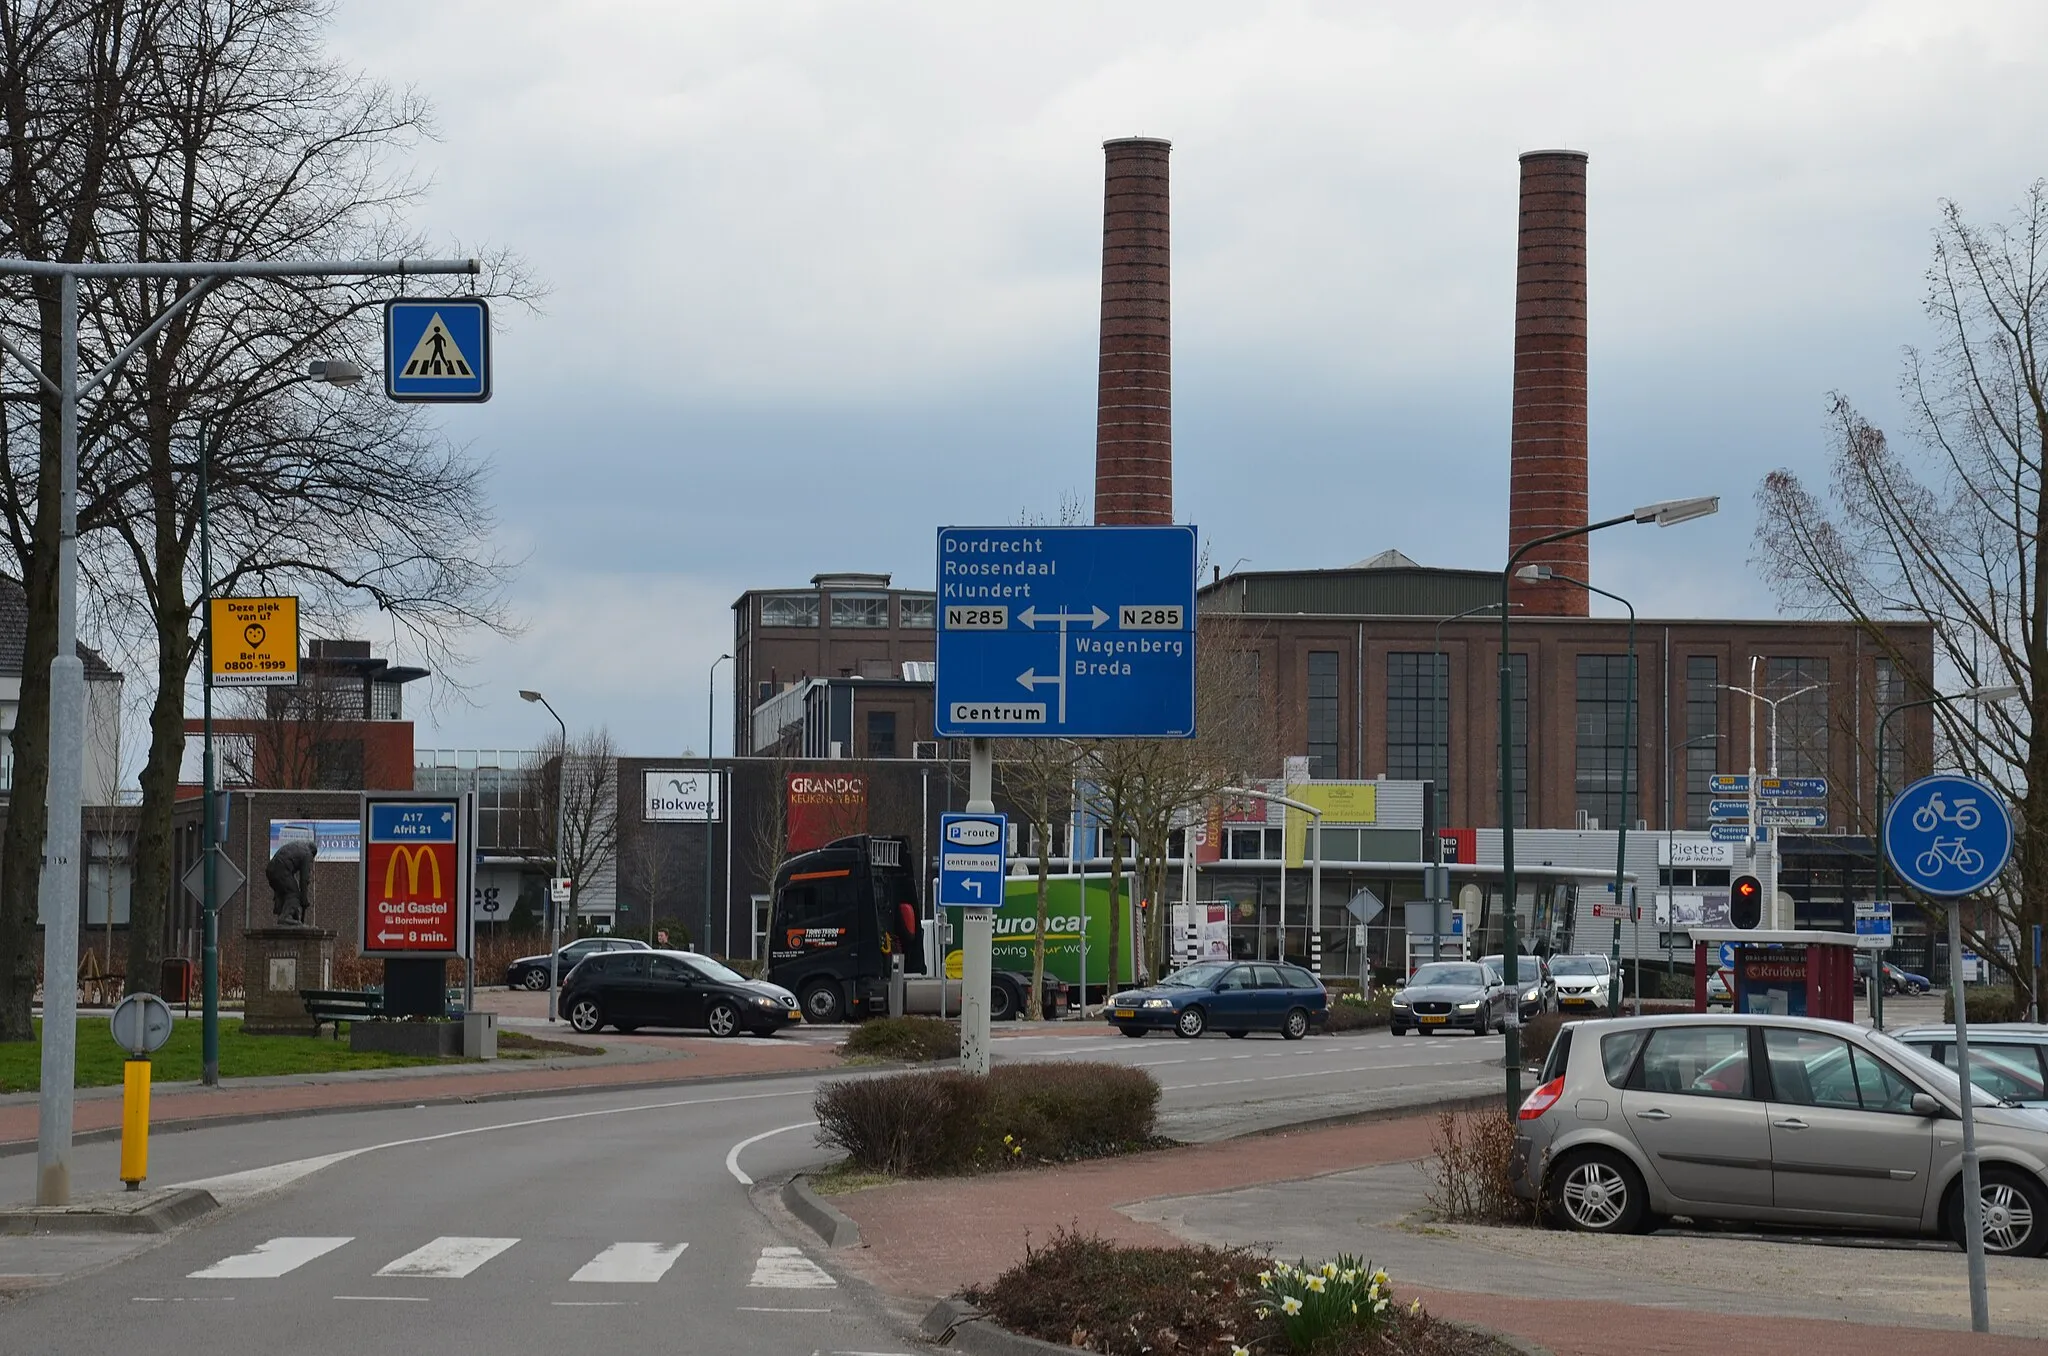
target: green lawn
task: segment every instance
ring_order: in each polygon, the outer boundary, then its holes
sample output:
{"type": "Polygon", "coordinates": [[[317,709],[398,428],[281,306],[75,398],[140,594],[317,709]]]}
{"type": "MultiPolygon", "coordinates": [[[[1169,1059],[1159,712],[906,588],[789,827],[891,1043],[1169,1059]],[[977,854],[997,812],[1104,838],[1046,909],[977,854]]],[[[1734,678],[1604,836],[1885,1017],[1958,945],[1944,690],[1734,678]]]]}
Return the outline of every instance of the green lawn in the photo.
{"type": "MultiPolygon", "coordinates": [[[[447,1062],[428,1057],[352,1051],[346,1039],[244,1035],[239,1018],[220,1021],[220,1071],[223,1078],[396,1067],[447,1062]]],[[[127,1054],[114,1043],[105,1018],[86,1018],[78,1022],[77,1086],[119,1085],[127,1054]]],[[[179,1019],[168,1043],[151,1057],[155,1082],[197,1081],[201,1073],[201,1022],[197,1019],[179,1019]]],[[[40,1021],[36,1022],[38,1042],[0,1042],[0,1092],[36,1091],[40,1086],[40,1021]]]]}

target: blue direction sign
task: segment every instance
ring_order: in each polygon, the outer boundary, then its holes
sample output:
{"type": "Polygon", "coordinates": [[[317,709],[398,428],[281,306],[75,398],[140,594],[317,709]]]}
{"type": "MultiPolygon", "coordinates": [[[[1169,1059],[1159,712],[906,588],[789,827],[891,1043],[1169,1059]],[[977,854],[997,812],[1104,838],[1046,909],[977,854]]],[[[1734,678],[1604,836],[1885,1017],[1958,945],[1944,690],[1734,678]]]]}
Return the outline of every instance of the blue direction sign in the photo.
{"type": "Polygon", "coordinates": [[[1176,527],[944,528],[938,533],[935,728],[942,737],[1191,737],[1195,730],[1195,529],[1176,527]]]}
{"type": "Polygon", "coordinates": [[[1744,800],[1714,799],[1710,800],[1709,811],[1710,818],[1714,820],[1729,820],[1746,821],[1749,817],[1749,801],[1744,800]]]}
{"type": "MultiPolygon", "coordinates": [[[[1710,841],[1717,842],[1747,842],[1752,836],[1751,826],[1746,823],[1732,823],[1720,822],[1709,825],[1710,841]]],[[[1754,829],[1754,839],[1758,842],[1765,842],[1769,840],[1771,830],[1767,827],[1759,826],[1754,829]]]]}
{"type": "Polygon", "coordinates": [[[1854,905],[1854,927],[1858,946],[1873,949],[1886,949],[1891,945],[1893,937],[1893,904],[1889,901],[1857,901],[1854,905]]]}
{"type": "Polygon", "coordinates": [[[1892,866],[1902,880],[1925,893],[1938,896],[1962,896],[1982,888],[2001,872],[2011,854],[2014,831],[2008,812],[1997,792],[1987,785],[1959,775],[1937,774],[1914,782],[1894,797],[1884,819],[1885,850],[1892,866]]]}
{"type": "MultiPolygon", "coordinates": [[[[1757,780],[1758,796],[1763,799],[1811,800],[1825,799],[1828,794],[1828,784],[1826,778],[1759,776],[1757,780]]],[[[1709,792],[1714,795],[1747,795],[1750,789],[1748,774],[1712,774],[1709,779],[1709,792]]]]}
{"type": "Polygon", "coordinates": [[[941,816],[938,889],[938,903],[943,907],[1000,907],[1003,902],[1007,832],[1007,818],[1001,814],[949,813],[941,816]]]}
{"type": "Polygon", "coordinates": [[[385,304],[384,353],[386,394],[392,400],[416,402],[482,402],[491,395],[490,327],[487,303],[479,298],[422,299],[391,300],[385,304]]]}

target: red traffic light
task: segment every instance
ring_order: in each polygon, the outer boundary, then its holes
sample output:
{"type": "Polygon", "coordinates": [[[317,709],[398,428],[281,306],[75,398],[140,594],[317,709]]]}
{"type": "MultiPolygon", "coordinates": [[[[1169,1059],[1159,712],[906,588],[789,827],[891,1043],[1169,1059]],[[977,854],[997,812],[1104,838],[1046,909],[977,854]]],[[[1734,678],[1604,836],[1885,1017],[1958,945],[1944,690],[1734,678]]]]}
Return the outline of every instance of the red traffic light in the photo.
{"type": "Polygon", "coordinates": [[[1745,875],[1735,878],[1731,884],[1730,908],[1732,925],[1740,929],[1754,929],[1760,926],[1762,919],[1762,885],[1755,876],[1745,875]]]}

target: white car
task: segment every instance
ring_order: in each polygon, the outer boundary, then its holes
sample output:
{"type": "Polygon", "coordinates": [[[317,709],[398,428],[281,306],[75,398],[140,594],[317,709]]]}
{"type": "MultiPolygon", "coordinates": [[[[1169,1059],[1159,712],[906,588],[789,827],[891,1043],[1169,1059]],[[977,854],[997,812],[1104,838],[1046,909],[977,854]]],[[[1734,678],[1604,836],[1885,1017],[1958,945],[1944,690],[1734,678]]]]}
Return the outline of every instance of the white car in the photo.
{"type": "Polygon", "coordinates": [[[1561,1012],[1598,1012],[1611,1015],[1610,1005],[1612,970],[1608,956],[1595,954],[1559,955],[1551,957],[1549,967],[1557,1010],[1561,1012]]]}
{"type": "Polygon", "coordinates": [[[1732,994],[1720,971],[1716,969],[1709,972],[1706,988],[1707,999],[1709,1006],[1732,1006],[1732,994]]]}

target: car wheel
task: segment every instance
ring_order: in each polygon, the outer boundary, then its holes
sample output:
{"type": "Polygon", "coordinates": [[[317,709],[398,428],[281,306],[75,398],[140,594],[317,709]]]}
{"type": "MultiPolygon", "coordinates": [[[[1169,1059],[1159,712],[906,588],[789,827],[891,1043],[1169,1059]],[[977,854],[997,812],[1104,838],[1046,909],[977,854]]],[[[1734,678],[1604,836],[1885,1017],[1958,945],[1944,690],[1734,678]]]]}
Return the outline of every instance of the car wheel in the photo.
{"type": "Polygon", "coordinates": [[[1018,1014],[1018,1005],[1014,995],[1008,986],[999,980],[991,983],[990,993],[989,1016],[991,1021],[1002,1021],[1014,1019],[1018,1014]]]}
{"type": "Polygon", "coordinates": [[[1409,1031],[1408,1027],[1399,1024],[1389,1023],[1389,1034],[1396,1038],[1405,1037],[1409,1031]]]}
{"type": "Polygon", "coordinates": [[[1236,1039],[1241,1039],[1247,1037],[1249,1033],[1247,1030],[1230,1030],[1225,1033],[1229,1038],[1236,1039]]]}
{"type": "Polygon", "coordinates": [[[522,974],[519,981],[520,987],[530,991],[544,990],[548,987],[547,975],[545,971],[533,969],[522,974]]]}
{"type": "Polygon", "coordinates": [[[595,999],[581,998],[570,1005],[568,1016],[571,1027],[580,1034],[592,1034],[600,1030],[603,1025],[603,1015],[601,1007],[595,999]]]}
{"type": "Polygon", "coordinates": [[[1303,1039],[1308,1033],[1310,1023],[1308,1014],[1304,1009],[1296,1008],[1288,1012],[1283,1022],[1282,1033],[1284,1039],[1294,1041],[1303,1039]]]}
{"type": "Polygon", "coordinates": [[[1546,1200],[1553,1214],[1574,1230],[1596,1233],[1623,1234],[1639,1232],[1647,1216],[1646,1191],[1640,1175],[1626,1158],[1610,1151],[1594,1150],[1567,1157],[1553,1172],[1546,1186],[1546,1200]]]}
{"type": "Polygon", "coordinates": [[[828,980],[817,980],[806,986],[800,994],[800,1002],[806,1021],[815,1024],[833,1024],[845,1021],[845,1005],[843,995],[837,985],[828,980]]]}
{"type": "Polygon", "coordinates": [[[1146,1028],[1131,1026],[1120,1026],[1118,1029],[1123,1036],[1133,1038],[1141,1038],[1147,1034],[1146,1028]]]}
{"type": "MultiPolygon", "coordinates": [[[[2048,1191],[2036,1180],[2010,1171],[1986,1171],[1981,1178],[1982,1225],[1985,1253],[1991,1256],[2038,1257],[2048,1250],[2048,1191]]],[[[1949,1233],[1960,1244],[1964,1237],[1962,1192],[1958,1189],[1951,1192],[1949,1206],[1949,1233]]]]}
{"type": "Polygon", "coordinates": [[[713,1037],[724,1038],[736,1035],[740,1027],[740,1015],[734,1006],[727,1002],[720,1001],[713,1004],[706,1013],[706,1028],[713,1037]]]}
{"type": "Polygon", "coordinates": [[[1206,1016],[1199,1006],[1190,1006],[1179,1014],[1176,1023],[1176,1034],[1184,1038],[1195,1038],[1201,1036],[1206,1028],[1206,1016]]]}

